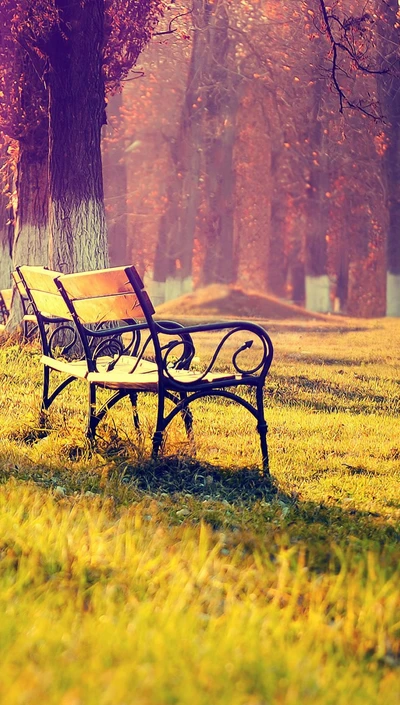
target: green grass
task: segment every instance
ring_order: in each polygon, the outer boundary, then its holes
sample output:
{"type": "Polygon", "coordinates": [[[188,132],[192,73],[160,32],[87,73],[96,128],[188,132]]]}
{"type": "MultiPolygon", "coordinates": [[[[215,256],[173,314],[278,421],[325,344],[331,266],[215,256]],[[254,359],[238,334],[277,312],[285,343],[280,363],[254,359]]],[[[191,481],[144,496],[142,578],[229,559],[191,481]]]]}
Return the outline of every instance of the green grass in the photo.
{"type": "MultiPolygon", "coordinates": [[[[48,434],[42,437],[37,422],[41,385],[40,354],[37,347],[6,343],[0,349],[0,656],[1,664],[0,703],[22,705],[40,702],[57,705],[158,705],[183,704],[254,705],[315,703],[323,705],[396,704],[400,697],[400,432],[399,320],[319,324],[275,324],[270,328],[276,351],[266,396],[273,488],[258,474],[259,450],[253,420],[244,410],[222,402],[202,401],[194,406],[197,458],[190,457],[179,419],[168,436],[165,455],[155,464],[148,459],[155,407],[152,395],[140,399],[143,438],[133,433],[129,405],[121,404],[99,428],[99,443],[93,452],[84,441],[85,388],[76,384],[65,391],[50,413],[48,434]]],[[[211,342],[203,336],[199,364],[206,358],[211,342]]]]}

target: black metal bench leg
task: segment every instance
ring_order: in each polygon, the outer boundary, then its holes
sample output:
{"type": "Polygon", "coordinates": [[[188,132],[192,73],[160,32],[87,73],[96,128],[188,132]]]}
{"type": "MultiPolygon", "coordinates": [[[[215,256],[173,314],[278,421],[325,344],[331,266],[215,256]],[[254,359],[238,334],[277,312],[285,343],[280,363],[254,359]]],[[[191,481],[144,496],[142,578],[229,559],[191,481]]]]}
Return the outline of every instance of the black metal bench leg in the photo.
{"type": "Polygon", "coordinates": [[[140,435],[141,432],[140,421],[138,412],[137,407],[138,394],[135,392],[131,392],[129,395],[130,401],[132,406],[132,410],[134,426],[136,430],[140,435]]]}
{"type": "Polygon", "coordinates": [[[165,431],[164,422],[165,393],[163,390],[159,390],[158,397],[158,402],[157,417],[156,428],[153,436],[152,447],[152,458],[156,459],[163,443],[164,429],[165,431]]]}
{"type": "Polygon", "coordinates": [[[86,436],[89,440],[93,441],[95,436],[95,432],[99,421],[96,415],[96,388],[94,384],[89,384],[88,395],[88,420],[87,425],[86,436]]]}
{"type": "Polygon", "coordinates": [[[262,466],[264,475],[269,475],[269,462],[267,438],[268,427],[264,415],[263,392],[262,388],[257,388],[256,397],[257,395],[257,405],[258,419],[257,430],[259,434],[260,438],[261,451],[262,455],[262,466]]]}
{"type": "Polygon", "coordinates": [[[43,368],[43,382],[42,399],[40,411],[39,416],[39,427],[42,428],[46,426],[46,422],[48,417],[49,399],[50,372],[49,367],[45,366],[43,368]]]}
{"type": "Polygon", "coordinates": [[[267,434],[268,428],[266,422],[258,424],[257,428],[260,438],[261,451],[262,455],[262,460],[263,474],[269,475],[269,459],[268,455],[267,434]]]}
{"type": "MultiPolygon", "coordinates": [[[[189,405],[185,405],[181,412],[183,423],[184,421],[187,436],[190,446],[192,454],[195,455],[196,451],[194,438],[193,425],[193,416],[189,405]]],[[[182,393],[180,396],[182,400],[186,399],[187,395],[182,393]]]]}
{"type": "Polygon", "coordinates": [[[162,445],[163,441],[163,433],[159,431],[156,431],[153,436],[152,447],[152,457],[153,459],[157,459],[159,451],[162,445]]]}

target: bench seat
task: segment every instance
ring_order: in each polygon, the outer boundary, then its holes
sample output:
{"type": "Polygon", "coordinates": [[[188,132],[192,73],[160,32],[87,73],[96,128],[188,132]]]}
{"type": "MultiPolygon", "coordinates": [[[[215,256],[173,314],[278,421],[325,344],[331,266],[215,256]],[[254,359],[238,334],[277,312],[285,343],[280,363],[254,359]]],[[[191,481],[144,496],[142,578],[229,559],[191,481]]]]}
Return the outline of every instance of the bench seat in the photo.
{"type": "MultiPolygon", "coordinates": [[[[86,359],[80,360],[68,360],[61,357],[56,358],[42,354],[41,360],[43,364],[56,371],[70,375],[80,379],[91,379],[94,374],[93,382],[97,379],[97,375],[106,379],[111,375],[111,379],[116,376],[126,377],[137,363],[137,358],[127,355],[121,356],[116,363],[114,358],[110,356],[102,356],[96,359],[97,372],[89,373],[86,359]],[[115,364],[113,370],[108,370],[109,366],[115,364]]],[[[155,363],[145,360],[141,360],[138,364],[138,372],[150,371],[157,372],[157,367],[155,363]]]]}
{"type": "MultiPolygon", "coordinates": [[[[159,377],[157,367],[153,370],[141,371],[140,365],[138,371],[133,373],[125,373],[121,370],[103,371],[91,373],[87,375],[88,382],[110,389],[128,389],[146,391],[157,392],[159,388],[159,377]]],[[[240,383],[242,376],[229,374],[208,373],[205,377],[201,378],[201,373],[187,370],[171,370],[171,375],[178,385],[191,384],[195,383],[200,385],[215,384],[229,380],[236,380],[240,383]]]]}

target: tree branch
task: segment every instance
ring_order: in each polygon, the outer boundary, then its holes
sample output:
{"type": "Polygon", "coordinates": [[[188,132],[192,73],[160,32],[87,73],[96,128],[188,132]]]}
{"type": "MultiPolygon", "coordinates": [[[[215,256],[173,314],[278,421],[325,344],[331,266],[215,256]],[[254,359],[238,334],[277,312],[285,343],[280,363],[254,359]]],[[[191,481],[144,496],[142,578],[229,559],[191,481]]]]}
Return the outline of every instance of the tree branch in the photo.
{"type": "Polygon", "coordinates": [[[371,21],[371,17],[367,12],[360,16],[349,16],[342,20],[336,15],[329,11],[324,0],[318,0],[322,19],[323,27],[319,30],[327,36],[331,46],[331,68],[330,73],[332,84],[339,97],[339,111],[343,113],[345,107],[353,110],[357,110],[367,116],[377,120],[382,118],[377,111],[377,101],[364,102],[361,100],[357,102],[351,100],[346,90],[341,83],[339,77],[339,73],[349,74],[340,66],[340,58],[343,54],[348,57],[354,65],[355,69],[365,74],[372,75],[387,73],[388,69],[380,69],[372,67],[369,63],[365,63],[365,59],[368,55],[368,47],[362,51],[357,45],[355,35],[363,39],[365,38],[367,24],[371,21]],[[341,35],[336,39],[334,31],[334,26],[338,27],[341,35]]]}

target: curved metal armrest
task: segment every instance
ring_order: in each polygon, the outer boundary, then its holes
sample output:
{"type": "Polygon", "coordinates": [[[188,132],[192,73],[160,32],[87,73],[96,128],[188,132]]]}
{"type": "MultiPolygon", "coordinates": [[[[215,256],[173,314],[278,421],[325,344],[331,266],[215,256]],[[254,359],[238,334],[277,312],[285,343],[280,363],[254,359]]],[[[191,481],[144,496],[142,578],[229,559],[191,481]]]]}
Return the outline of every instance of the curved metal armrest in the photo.
{"type": "MultiPolygon", "coordinates": [[[[109,365],[109,370],[113,369],[122,355],[128,355],[136,359],[132,372],[138,367],[152,339],[152,335],[148,322],[137,322],[128,320],[112,327],[99,327],[92,329],[85,325],[81,327],[89,344],[86,349],[92,348],[92,343],[96,340],[96,345],[91,352],[89,364],[90,367],[96,364],[96,359],[107,353],[113,355],[114,359],[109,365]],[[122,341],[122,335],[132,335],[130,340],[126,345],[122,341]],[[148,335],[143,340],[140,333],[148,331],[148,335]]],[[[180,338],[178,345],[183,347],[182,351],[174,365],[176,369],[188,369],[195,352],[190,335],[180,333],[183,327],[180,323],[174,321],[166,320],[162,321],[163,332],[169,335],[173,333],[180,338]]]]}
{"type": "MultiPolygon", "coordinates": [[[[179,331],[181,336],[191,335],[197,333],[227,331],[220,340],[217,345],[207,368],[199,377],[199,381],[203,379],[212,370],[221,350],[229,338],[238,333],[242,333],[247,331],[261,342],[262,354],[257,364],[246,368],[237,361],[240,355],[252,347],[254,340],[248,340],[238,347],[232,355],[231,363],[236,373],[264,378],[268,372],[273,358],[273,345],[270,337],[263,327],[255,323],[248,321],[230,321],[218,323],[202,324],[194,326],[182,327],[179,331]]],[[[164,370],[169,377],[174,377],[168,371],[168,357],[175,345],[172,341],[164,356],[164,370]]],[[[157,322],[158,326],[158,332],[162,334],[175,333],[175,331],[165,329],[161,322],[157,322]]]]}

